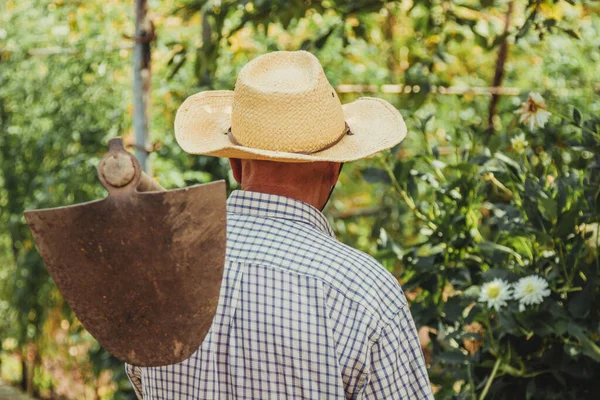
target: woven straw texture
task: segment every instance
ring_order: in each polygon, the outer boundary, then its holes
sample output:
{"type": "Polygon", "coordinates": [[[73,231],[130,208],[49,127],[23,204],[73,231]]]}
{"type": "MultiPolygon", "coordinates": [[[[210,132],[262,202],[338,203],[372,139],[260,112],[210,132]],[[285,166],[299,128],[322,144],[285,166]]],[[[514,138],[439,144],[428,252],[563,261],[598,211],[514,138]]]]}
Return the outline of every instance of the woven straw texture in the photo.
{"type": "Polygon", "coordinates": [[[274,52],[259,57],[249,63],[241,70],[236,83],[235,91],[206,91],[190,96],[179,108],[175,121],[176,139],[185,152],[232,158],[261,159],[290,162],[332,161],[341,162],[358,160],[394,146],[406,137],[406,126],[399,112],[389,103],[381,99],[363,98],[342,106],[336,93],[329,83],[317,58],[305,51],[292,52],[274,52]],[[350,126],[351,134],[345,135],[339,140],[345,129],[345,122],[350,126]],[[230,127],[236,144],[226,135],[230,127]]]}

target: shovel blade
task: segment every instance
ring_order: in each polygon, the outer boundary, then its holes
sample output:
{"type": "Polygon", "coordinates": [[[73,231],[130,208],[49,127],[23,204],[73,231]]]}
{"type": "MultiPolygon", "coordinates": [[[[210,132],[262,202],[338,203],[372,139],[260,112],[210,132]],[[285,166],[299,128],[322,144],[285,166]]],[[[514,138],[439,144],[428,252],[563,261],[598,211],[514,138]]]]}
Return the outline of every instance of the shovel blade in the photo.
{"type": "Polygon", "coordinates": [[[116,357],[133,365],[149,367],[173,364],[187,359],[197,350],[210,328],[217,308],[226,248],[226,216],[225,183],[220,181],[172,191],[139,193],[135,192],[79,205],[26,212],[25,215],[40,253],[54,281],[82,324],[105,349],[116,357]]]}

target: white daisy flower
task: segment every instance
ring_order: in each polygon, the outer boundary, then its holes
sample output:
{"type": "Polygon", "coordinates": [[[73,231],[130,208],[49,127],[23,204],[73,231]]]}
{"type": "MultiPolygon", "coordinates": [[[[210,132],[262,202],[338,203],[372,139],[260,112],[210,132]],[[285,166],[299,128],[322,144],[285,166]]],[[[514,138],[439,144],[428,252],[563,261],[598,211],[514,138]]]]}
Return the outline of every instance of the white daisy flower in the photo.
{"type": "Polygon", "coordinates": [[[520,301],[519,311],[524,311],[526,305],[541,304],[544,298],[550,295],[550,291],[548,287],[548,282],[544,279],[538,276],[533,275],[527,277],[521,278],[518,282],[514,284],[514,298],[520,301]]]}
{"type": "Polygon", "coordinates": [[[513,138],[511,138],[511,143],[512,147],[518,154],[522,154],[528,146],[529,144],[527,140],[526,141],[525,136],[524,134],[521,134],[517,135],[513,138]]]}
{"type": "Polygon", "coordinates": [[[520,114],[519,122],[529,124],[529,127],[532,131],[536,126],[541,128],[546,124],[551,113],[547,109],[545,101],[539,93],[535,92],[530,92],[528,98],[515,113],[520,114]]]}
{"type": "Polygon", "coordinates": [[[480,292],[479,301],[486,303],[489,308],[493,308],[497,311],[503,306],[507,306],[507,300],[512,299],[512,294],[510,285],[507,281],[497,278],[492,281],[485,283],[482,287],[480,292]]]}

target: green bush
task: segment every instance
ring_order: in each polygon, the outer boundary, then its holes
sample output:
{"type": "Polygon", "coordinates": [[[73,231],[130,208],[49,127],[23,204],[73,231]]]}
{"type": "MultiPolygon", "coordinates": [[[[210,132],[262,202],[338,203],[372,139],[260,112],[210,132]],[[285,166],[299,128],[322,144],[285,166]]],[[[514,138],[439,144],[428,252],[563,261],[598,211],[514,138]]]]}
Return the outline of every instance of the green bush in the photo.
{"type": "MultiPolygon", "coordinates": [[[[430,379],[439,389],[436,398],[552,399],[597,399],[597,382],[600,377],[600,272],[598,224],[600,220],[600,118],[585,118],[575,109],[571,118],[554,119],[543,129],[520,128],[518,124],[490,138],[490,132],[468,128],[460,130],[463,141],[453,154],[442,156],[437,148],[400,160],[393,151],[383,162],[381,167],[363,169],[365,179],[389,186],[382,201],[387,211],[379,220],[378,257],[389,266],[401,259],[403,288],[412,302],[411,311],[422,334],[430,343],[423,349],[430,364],[430,379]],[[526,304],[517,299],[527,293],[527,284],[515,291],[518,279],[534,276],[541,283],[547,282],[549,289],[537,288],[539,304],[526,304]],[[493,307],[485,299],[496,296],[509,298],[493,307]]],[[[536,283],[528,288],[536,292],[536,283]]]]}

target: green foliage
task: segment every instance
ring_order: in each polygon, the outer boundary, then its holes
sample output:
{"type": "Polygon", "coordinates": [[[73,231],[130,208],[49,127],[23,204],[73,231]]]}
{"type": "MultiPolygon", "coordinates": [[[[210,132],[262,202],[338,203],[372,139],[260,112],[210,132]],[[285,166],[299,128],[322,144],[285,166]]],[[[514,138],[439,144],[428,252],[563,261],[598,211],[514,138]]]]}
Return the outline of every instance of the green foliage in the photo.
{"type": "MultiPolygon", "coordinates": [[[[598,372],[598,253],[591,240],[598,237],[598,100],[594,90],[600,76],[600,25],[595,4],[581,1],[438,1],[391,2],[376,0],[328,1],[238,0],[149,1],[159,40],[153,44],[153,73],[150,129],[156,150],[151,156],[155,175],[165,187],[179,187],[228,177],[227,160],[187,156],[178,147],[171,132],[175,110],[188,95],[207,88],[232,89],[239,69],[255,55],[274,50],[309,50],[319,57],[332,84],[404,84],[404,94],[380,94],[399,107],[409,126],[409,138],[383,158],[347,165],[328,211],[340,217],[334,223],[340,239],[373,254],[398,275],[411,301],[414,319],[431,342],[424,349],[439,398],[509,398],[587,398],[598,372]],[[492,127],[488,127],[489,98],[481,95],[440,95],[439,87],[490,86],[494,79],[500,47],[506,38],[509,48],[503,83],[526,92],[535,87],[548,98],[554,117],[544,130],[523,130],[513,112],[523,98],[501,97],[492,127]],[[520,312],[514,299],[496,313],[478,300],[480,286],[498,277],[513,283],[521,276],[538,275],[549,282],[551,293],[542,303],[520,312]],[[521,132],[528,143],[522,154],[510,142],[521,132]],[[509,3],[513,5],[509,30],[504,25],[509,3]]],[[[9,0],[0,2],[0,336],[5,352],[25,354],[32,343],[37,350],[35,382],[41,390],[58,384],[60,379],[50,375],[39,362],[50,359],[83,376],[87,387],[96,387],[103,371],[111,371],[114,384],[103,397],[127,398],[133,396],[120,363],[98,346],[81,327],[59,295],[37,253],[22,215],[25,209],[73,204],[104,196],[94,172],[109,137],[128,136],[131,126],[131,42],[122,39],[133,32],[131,3],[117,1],[9,0]]],[[[343,102],[353,101],[359,94],[340,93],[343,102]]]]}
{"type": "MultiPolygon", "coordinates": [[[[39,322],[44,320],[42,313],[51,297],[51,289],[46,287],[50,282],[46,271],[33,245],[22,214],[25,209],[50,207],[84,201],[99,193],[93,182],[95,162],[102,147],[101,143],[110,132],[118,132],[122,122],[122,110],[114,109],[111,102],[117,96],[108,83],[90,88],[84,81],[86,75],[97,74],[101,59],[80,58],[78,63],[73,63],[67,57],[58,57],[51,60],[50,69],[45,61],[28,57],[24,48],[17,51],[7,51],[2,54],[0,93],[0,155],[0,167],[2,179],[3,218],[8,227],[13,253],[17,264],[30,265],[30,269],[18,269],[15,273],[12,296],[19,306],[20,318],[24,318],[18,338],[22,341],[35,338],[39,333],[39,322]],[[96,104],[97,113],[81,113],[82,109],[90,104],[96,104]],[[42,299],[31,298],[31,292],[40,292],[42,299]]],[[[14,19],[9,26],[18,26],[18,15],[14,19]]]]}
{"type": "MultiPolygon", "coordinates": [[[[484,146],[485,131],[472,131],[464,149],[446,157],[439,157],[433,149],[401,161],[391,153],[378,171],[371,167],[363,171],[366,179],[390,184],[384,202],[396,204],[378,223],[386,233],[380,249],[394,247],[404,249],[399,253],[379,254],[383,262],[401,259],[403,288],[413,297],[411,310],[418,326],[429,327],[430,345],[424,350],[431,359],[430,375],[433,383],[440,386],[438,398],[455,398],[453,386],[457,381],[463,383],[459,398],[471,398],[483,390],[494,399],[524,398],[535,399],[593,399],[596,392],[595,383],[600,377],[600,338],[597,333],[600,322],[600,242],[597,231],[600,220],[600,119],[592,117],[582,124],[581,111],[574,109],[572,123],[564,121],[527,134],[528,145],[522,153],[502,143],[488,147],[484,146]],[[514,284],[522,276],[539,275],[549,283],[552,294],[539,304],[520,311],[515,301],[497,312],[478,300],[481,286],[497,277],[514,284]],[[417,237],[416,243],[407,244],[403,234],[391,226],[399,215],[411,214],[408,225],[417,237]],[[386,171],[389,179],[380,179],[386,171]]],[[[519,132],[518,128],[505,133],[510,137],[519,132]]]]}
{"type": "MultiPolygon", "coordinates": [[[[103,52],[87,52],[86,47],[93,44],[84,37],[71,41],[69,51],[42,58],[31,55],[38,44],[31,38],[38,35],[43,36],[56,29],[56,20],[77,13],[77,7],[62,7],[50,16],[44,15],[43,9],[6,13],[2,32],[7,38],[0,49],[0,193],[2,236],[11,252],[4,253],[3,268],[7,275],[2,284],[2,300],[10,303],[5,315],[10,324],[0,337],[16,339],[17,349],[24,352],[28,344],[34,343],[37,352],[50,352],[55,344],[46,342],[48,333],[46,325],[48,313],[63,303],[37,251],[23,216],[24,210],[54,207],[88,201],[104,194],[96,182],[96,166],[104,150],[107,138],[121,133],[127,121],[122,93],[115,85],[119,81],[109,70],[123,65],[120,56],[103,52]],[[20,33],[24,26],[31,28],[30,37],[20,33]],[[17,46],[16,37],[26,37],[17,46]],[[46,19],[52,19],[48,24],[39,24],[46,19]],[[75,53],[78,62],[72,62],[75,53]]],[[[64,317],[72,321],[73,315],[67,310],[64,317]]]]}

